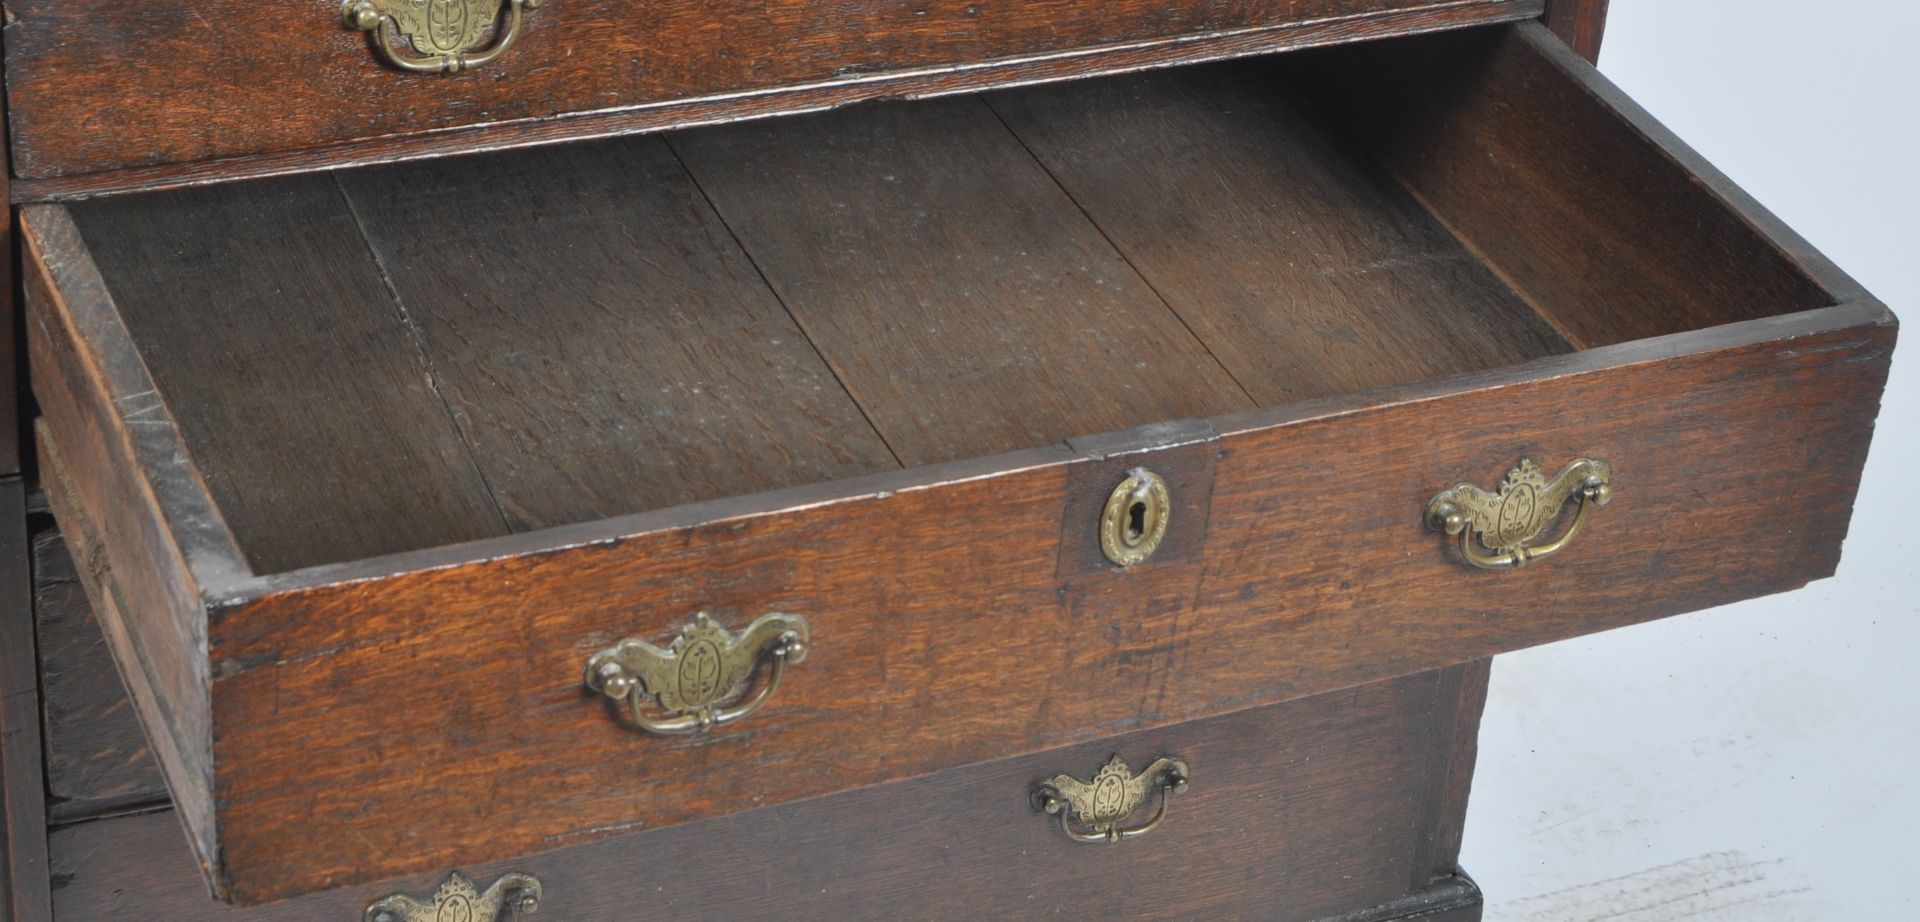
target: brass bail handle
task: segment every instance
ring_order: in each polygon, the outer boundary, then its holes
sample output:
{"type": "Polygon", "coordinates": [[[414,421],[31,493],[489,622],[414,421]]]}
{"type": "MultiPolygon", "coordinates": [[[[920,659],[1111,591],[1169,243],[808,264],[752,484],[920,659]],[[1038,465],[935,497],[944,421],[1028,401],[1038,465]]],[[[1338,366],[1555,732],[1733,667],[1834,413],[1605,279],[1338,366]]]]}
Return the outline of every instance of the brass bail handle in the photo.
{"type": "Polygon", "coordinates": [[[519,38],[524,11],[539,8],[544,0],[345,0],[341,12],[348,27],[368,32],[375,49],[390,65],[405,71],[419,73],[454,73],[491,63],[507,52],[519,38]],[[482,51],[479,44],[493,26],[494,42],[482,51]],[[401,49],[399,39],[411,47],[411,52],[401,49]]]}
{"type": "Polygon", "coordinates": [[[702,611],[665,650],[633,637],[593,654],[586,663],[585,686],[625,706],[631,723],[648,732],[667,736],[700,733],[741,719],[760,709],[778,688],[786,666],[804,661],[810,639],[810,624],[800,615],[774,612],[760,617],[738,634],[731,634],[702,611]],[[770,664],[759,690],[736,695],[736,690],[751,678],[762,661],[770,664]],[[663,713],[649,713],[649,701],[663,713]]]}
{"type": "Polygon", "coordinates": [[[423,900],[400,892],[381,898],[368,906],[363,914],[363,922],[500,922],[509,922],[537,910],[542,894],[541,882],[532,875],[515,872],[504,875],[483,891],[472,881],[456,871],[450,874],[433,895],[423,900]]]}
{"type": "Polygon", "coordinates": [[[1168,797],[1188,789],[1188,765],[1179,758],[1159,758],[1137,775],[1132,773],[1123,759],[1117,753],[1088,781],[1082,781],[1069,774],[1058,774],[1034,787],[1031,800],[1040,811],[1058,817],[1060,827],[1070,840],[1085,844],[1110,844],[1149,833],[1159,826],[1167,815],[1168,797]],[[1159,805],[1151,818],[1135,827],[1121,825],[1134,814],[1157,789],[1160,794],[1159,805]]]}
{"type": "Polygon", "coordinates": [[[1584,526],[1593,508],[1606,505],[1612,498],[1611,469],[1607,462],[1584,458],[1574,461],[1550,481],[1532,460],[1523,458],[1494,494],[1462,482],[1436,495],[1427,505],[1426,518],[1430,527],[1460,538],[1459,547],[1467,562],[1482,569],[1513,569],[1563,550],[1584,526]],[[1560,536],[1544,543],[1536,543],[1569,500],[1580,505],[1560,536]]]}

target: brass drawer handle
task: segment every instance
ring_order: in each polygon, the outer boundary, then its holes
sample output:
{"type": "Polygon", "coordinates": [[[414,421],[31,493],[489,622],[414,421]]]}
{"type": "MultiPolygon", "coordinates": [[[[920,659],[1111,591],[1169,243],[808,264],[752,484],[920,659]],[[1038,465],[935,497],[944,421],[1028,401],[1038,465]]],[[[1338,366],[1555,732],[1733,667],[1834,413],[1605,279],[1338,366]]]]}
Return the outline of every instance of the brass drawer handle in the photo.
{"type": "Polygon", "coordinates": [[[1467,483],[1458,484],[1438,494],[1428,504],[1426,514],[1430,527],[1459,537],[1462,554],[1473,566],[1489,569],[1519,568],[1532,560],[1552,555],[1565,547],[1586,522],[1593,507],[1606,505],[1611,499],[1610,466],[1602,461],[1579,458],[1550,481],[1532,460],[1523,458],[1505,479],[1495,495],[1467,483]],[[1533,545],[1569,499],[1577,499],[1580,505],[1561,536],[1543,544],[1533,545]]]}
{"type": "Polygon", "coordinates": [[[697,733],[744,718],[764,705],[778,687],[786,664],[804,661],[811,630],[803,616],[781,613],[764,614],[737,635],[732,635],[702,611],[665,650],[633,637],[594,654],[587,662],[585,684],[614,701],[627,703],[632,723],[649,732],[666,735],[697,733]],[[751,676],[763,658],[772,664],[759,690],[728,705],[723,700],[751,676]],[[651,716],[643,706],[648,698],[655,699],[668,716],[651,716]]]}
{"type": "Polygon", "coordinates": [[[404,894],[394,894],[380,899],[368,906],[363,917],[366,922],[509,922],[522,912],[535,912],[542,894],[540,882],[532,875],[517,873],[506,874],[482,892],[466,876],[454,871],[429,900],[420,900],[404,894]]]}
{"type": "Polygon", "coordinates": [[[1113,843],[1148,833],[1159,826],[1166,816],[1168,796],[1186,791],[1189,771],[1185,762],[1175,758],[1159,758],[1136,776],[1117,753],[1086,783],[1064,772],[1036,786],[1031,797],[1037,809],[1059,817],[1060,827],[1071,840],[1082,843],[1113,843]],[[1155,788],[1161,792],[1159,807],[1151,818],[1139,826],[1125,827],[1119,825],[1142,806],[1155,788]]]}
{"type": "Polygon", "coordinates": [[[389,64],[406,71],[421,73],[452,73],[491,63],[511,48],[520,35],[523,11],[538,8],[544,0],[345,0],[341,13],[349,27],[369,32],[374,47],[389,64]],[[477,50],[479,42],[498,20],[493,45],[485,50],[477,50]],[[409,54],[398,47],[395,32],[404,37],[415,53],[409,54]],[[502,20],[501,6],[507,8],[502,20]]]}

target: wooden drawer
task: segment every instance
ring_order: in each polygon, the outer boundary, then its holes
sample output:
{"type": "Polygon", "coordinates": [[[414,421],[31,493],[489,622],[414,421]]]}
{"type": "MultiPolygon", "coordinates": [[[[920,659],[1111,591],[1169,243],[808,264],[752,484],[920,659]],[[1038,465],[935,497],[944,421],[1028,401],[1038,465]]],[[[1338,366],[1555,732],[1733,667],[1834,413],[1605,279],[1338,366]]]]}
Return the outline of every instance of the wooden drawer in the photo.
{"type": "MultiPolygon", "coordinates": [[[[637,4],[623,0],[556,0],[525,12],[512,47],[494,63],[455,74],[409,73],[381,61],[366,34],[346,25],[338,0],[292,4],[221,0],[151,10],[114,0],[25,0],[9,8],[6,66],[15,169],[39,195],[227,175],[517,145],[777,112],[804,111],[860,99],[960,91],[1537,16],[1543,0],[1052,0],[1042,3],[1001,0],[779,0],[748,4],[711,0],[637,4]]],[[[513,0],[436,0],[429,12],[478,24],[505,15],[513,0]]],[[[498,39],[489,31],[474,47],[491,47],[498,39]]]]}
{"type": "Polygon", "coordinates": [[[454,161],[27,208],[29,338],[48,483],[194,844],[222,896],[246,903],[514,856],[1203,719],[1482,658],[1501,651],[1798,586],[1834,570],[1895,336],[1895,319],[1535,25],[1440,35],[1249,62],[454,161]],[[643,736],[580,680],[589,657],[626,637],[665,644],[703,610],[734,631],[768,611],[805,615],[810,649],[759,714],[701,737],[643,736]],[[1424,522],[1430,499],[1459,481],[1491,489],[1524,457],[1554,473],[1580,457],[1610,465],[1613,498],[1561,552],[1521,570],[1483,572],[1424,522]],[[1098,533],[1107,498],[1139,466],[1165,475],[1169,528],[1152,558],[1124,569],[1107,562],[1098,533]]]}
{"type": "MultiPolygon", "coordinates": [[[[959,767],[914,780],[459,869],[483,885],[511,872],[530,873],[543,884],[539,919],[770,919],[1029,918],[1107,914],[1138,918],[1301,920],[1339,918],[1460,922],[1478,917],[1478,893],[1454,870],[1486,663],[1431,672],[1175,728],[1144,732],[1031,756],[959,767]],[[1173,754],[1189,762],[1190,788],[1170,799],[1160,827],[1112,847],[1074,844],[1028,802],[1031,787],[1058,771],[1086,776],[1116,753],[1140,769],[1154,756],[1173,754]]],[[[445,870],[238,910],[212,902],[135,723],[125,718],[129,704],[56,532],[34,538],[35,604],[46,727],[54,922],[362,919],[364,907],[392,893],[431,894],[445,877],[445,870]]],[[[1150,802],[1131,821],[1140,823],[1156,809],[1150,802]]]]}

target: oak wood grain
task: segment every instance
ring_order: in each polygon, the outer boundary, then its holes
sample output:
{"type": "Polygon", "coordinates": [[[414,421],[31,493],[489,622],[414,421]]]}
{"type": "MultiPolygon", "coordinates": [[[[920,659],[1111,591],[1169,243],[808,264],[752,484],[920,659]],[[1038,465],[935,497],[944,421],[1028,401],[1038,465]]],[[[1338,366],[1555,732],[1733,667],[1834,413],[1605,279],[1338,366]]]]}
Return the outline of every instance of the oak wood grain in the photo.
{"type": "Polygon", "coordinates": [[[454,169],[383,168],[339,177],[422,352],[438,393],[447,401],[494,499],[515,530],[557,525],[883,470],[900,466],[772,293],[665,143],[644,138],[475,158],[454,169]]]}
{"type": "Polygon", "coordinates": [[[1094,222],[1262,406],[1508,365],[1568,350],[1561,337],[1389,178],[1357,152],[1339,146],[1267,68],[1217,65],[991,95],[991,104],[1094,222]]]}
{"type": "Polygon", "coordinates": [[[10,922],[44,922],[52,918],[36,664],[24,489],[19,479],[0,479],[0,917],[10,922]]]}
{"type": "Polygon", "coordinates": [[[159,393],[176,421],[212,496],[255,572],[267,572],[503,534],[507,528],[462,432],[455,425],[432,374],[342,195],[329,176],[309,176],[262,184],[191,189],[165,198],[104,199],[75,207],[75,222],[159,393]]]}
{"type": "MultiPolygon", "coordinates": [[[[1232,918],[1397,920],[1478,897],[1447,873],[1436,877],[1412,865],[1436,784],[1429,764],[1462,700],[1448,669],[1177,727],[1138,733],[1020,758],[992,760],[881,786],[462,869],[483,883],[507,869],[533,873],[544,883],[540,915],[566,919],[977,919],[1096,915],[1148,919],[1232,918]],[[1178,755],[1192,767],[1192,787],[1169,802],[1167,821],[1151,834],[1112,848],[1074,845],[1027,802],[1031,785],[1060,771],[1085,777],[1116,753],[1137,768],[1161,754],[1178,755]]],[[[369,901],[390,892],[430,893],[444,871],[241,909],[209,903],[172,816],[162,813],[81,824],[52,834],[57,919],[93,922],[162,918],[184,922],[354,918],[369,901]]]]}
{"type": "Polygon", "coordinates": [[[37,224],[23,210],[21,220],[29,355],[35,396],[42,411],[35,437],[43,488],[70,541],[69,546],[173,794],[193,832],[192,841],[203,862],[216,853],[212,821],[211,717],[209,710],[206,618],[201,579],[230,580],[247,569],[131,339],[93,262],[65,211],[42,213],[37,224]]]}
{"type": "Polygon", "coordinates": [[[1282,63],[1396,173],[1455,232],[1578,346],[1594,346],[1693,330],[1717,323],[1825,306],[1852,295],[1822,281],[1792,257],[1803,246],[1725,179],[1538,24],[1434,37],[1424,41],[1384,43],[1282,63]]]}
{"type": "Polygon", "coordinates": [[[44,182],[18,190],[28,200],[454,152],[815,109],[863,99],[954,92],[1538,16],[1542,0],[1113,0],[1109,2],[984,3],[947,0],[916,4],[787,0],[745,6],[710,0],[635,8],[618,0],[582,0],[529,13],[524,37],[508,56],[489,68],[450,77],[400,73],[377,63],[364,34],[345,28],[332,4],[296,10],[235,0],[217,0],[184,10],[137,11],[102,0],[25,0],[8,29],[7,75],[17,174],[44,182]]]}
{"type": "Polygon", "coordinates": [[[851,109],[792,122],[768,122],[693,131],[669,139],[773,287],[904,464],[918,465],[1054,444],[1071,437],[1151,422],[1247,409],[1252,401],[980,100],[964,98],[851,109]]]}

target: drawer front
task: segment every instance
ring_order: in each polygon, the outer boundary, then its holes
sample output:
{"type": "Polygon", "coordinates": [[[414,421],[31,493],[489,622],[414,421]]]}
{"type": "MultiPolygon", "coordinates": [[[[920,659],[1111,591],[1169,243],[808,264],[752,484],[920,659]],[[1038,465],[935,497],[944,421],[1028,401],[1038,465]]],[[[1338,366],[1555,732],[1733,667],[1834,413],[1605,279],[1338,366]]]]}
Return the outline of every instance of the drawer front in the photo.
{"type": "MultiPolygon", "coordinates": [[[[1042,754],[960,767],[915,780],[460,869],[482,889],[508,874],[529,874],[541,885],[537,919],[890,919],[1091,917],[1315,920],[1371,909],[1381,922],[1446,909],[1474,918],[1479,896],[1453,870],[1486,668],[1483,662],[1178,727],[1132,734],[1042,754]],[[1165,797],[1163,818],[1151,831],[1111,844],[1077,844],[1032,803],[1032,792],[1060,773],[1086,780],[1116,755],[1137,772],[1159,757],[1178,757],[1189,770],[1186,790],[1165,797]]],[[[82,822],[50,834],[56,920],[357,920],[372,902],[396,893],[426,901],[445,878],[445,870],[240,910],[211,902],[173,813],[163,812],[82,822]]],[[[1139,827],[1161,809],[1160,795],[1150,795],[1122,827],[1139,827]]],[[[361,846],[363,851],[408,847],[392,834],[361,846]]],[[[489,825],[488,811],[474,811],[475,823],[489,825]]]]}
{"type": "MultiPolygon", "coordinates": [[[[29,180],[228,158],[289,155],[254,167],[269,173],[300,164],[377,161],[411,153],[439,153],[812,108],[864,98],[957,90],[1539,15],[1541,0],[1143,0],[1045,3],[956,0],[917,3],[801,0],[764,3],[556,0],[525,11],[513,46],[492,63],[456,74],[408,73],[382,61],[365,34],[346,25],[339,5],[324,0],[295,4],[218,0],[154,10],[110,0],[28,0],[11,8],[6,63],[15,170],[29,180]]],[[[431,9],[477,22],[502,3],[436,0],[431,9]]],[[[100,189],[101,182],[44,187],[39,196],[100,189]]],[[[474,40],[483,49],[499,40],[489,29],[474,40]]],[[[368,0],[405,10],[400,0],[368,0]]],[[[165,180],[155,173],[131,184],[165,180]]]]}

